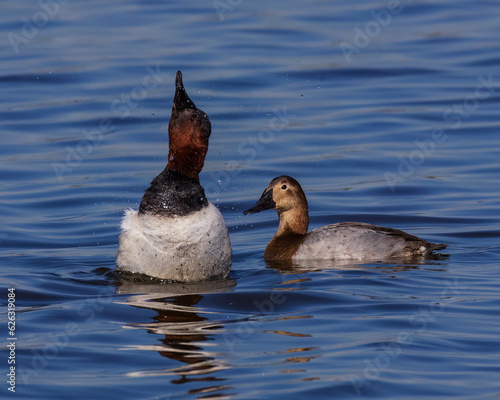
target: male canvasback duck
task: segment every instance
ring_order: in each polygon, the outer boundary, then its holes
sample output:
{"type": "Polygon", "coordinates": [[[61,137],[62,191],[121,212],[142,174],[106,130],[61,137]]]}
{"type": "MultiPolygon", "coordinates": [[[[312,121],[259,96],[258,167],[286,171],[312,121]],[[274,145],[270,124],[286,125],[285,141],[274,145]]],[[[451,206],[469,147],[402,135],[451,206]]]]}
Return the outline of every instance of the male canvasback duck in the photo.
{"type": "Polygon", "coordinates": [[[207,115],[202,110],[198,109],[186,93],[182,80],[182,74],[178,70],[173,106],[168,128],[169,136],[169,147],[168,162],[165,169],[152,181],[150,186],[145,192],[138,210],[127,210],[122,222],[116,261],[117,270],[145,274],[157,278],[181,282],[195,282],[226,277],[229,273],[232,261],[232,251],[227,228],[220,211],[208,201],[199,180],[199,174],[202,169],[208,148],[211,124],[207,115]]]}
{"type": "Polygon", "coordinates": [[[264,255],[265,260],[272,261],[299,260],[347,260],[380,261],[398,258],[405,259],[429,255],[433,250],[441,250],[447,245],[431,243],[399,230],[381,227],[365,223],[353,222],[343,222],[320,227],[308,233],[309,216],[306,197],[299,183],[293,178],[289,176],[280,176],[272,180],[255,205],[244,212],[245,215],[259,212],[268,209],[274,209],[278,212],[279,220],[279,226],[278,230],[266,248],[264,255]]]}

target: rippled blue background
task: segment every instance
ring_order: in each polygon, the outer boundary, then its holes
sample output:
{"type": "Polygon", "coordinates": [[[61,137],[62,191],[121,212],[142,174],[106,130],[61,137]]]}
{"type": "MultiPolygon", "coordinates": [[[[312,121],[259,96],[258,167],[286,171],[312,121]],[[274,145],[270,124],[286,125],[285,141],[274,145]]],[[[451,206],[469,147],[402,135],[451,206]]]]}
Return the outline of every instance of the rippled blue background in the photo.
{"type": "MultiPolygon", "coordinates": [[[[15,286],[17,313],[16,394],[8,393],[6,382],[1,385],[2,397],[29,399],[184,399],[423,398],[486,399],[500,396],[499,295],[500,235],[499,166],[500,47],[499,4],[495,1],[261,1],[223,0],[188,3],[153,1],[53,1],[0,2],[1,243],[2,309],[6,310],[7,288],[15,286]],[[138,207],[143,191],[166,163],[168,123],[177,69],[183,70],[185,85],[193,101],[211,117],[213,132],[201,181],[211,201],[220,208],[228,224],[235,254],[229,280],[199,285],[154,285],[124,280],[113,273],[120,219],[126,207],[138,207]],[[448,243],[447,258],[414,265],[376,264],[337,266],[316,262],[285,271],[265,264],[262,252],[278,226],[274,211],[244,217],[241,212],[253,204],[271,179],[286,173],[301,181],[310,202],[311,228],[338,221],[362,221],[402,229],[432,241],[448,243]]],[[[0,330],[7,337],[6,313],[1,313],[0,330]]],[[[7,351],[2,351],[1,371],[7,371],[7,351]]]]}

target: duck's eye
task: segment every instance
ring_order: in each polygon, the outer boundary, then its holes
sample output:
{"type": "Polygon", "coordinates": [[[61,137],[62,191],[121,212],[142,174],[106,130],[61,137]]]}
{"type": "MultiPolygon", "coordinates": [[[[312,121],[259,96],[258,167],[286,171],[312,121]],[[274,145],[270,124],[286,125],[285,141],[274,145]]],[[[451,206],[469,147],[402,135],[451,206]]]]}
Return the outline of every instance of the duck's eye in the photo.
{"type": "Polygon", "coordinates": [[[284,190],[288,189],[287,188],[287,185],[283,184],[285,185],[282,185],[281,189],[284,190]]]}

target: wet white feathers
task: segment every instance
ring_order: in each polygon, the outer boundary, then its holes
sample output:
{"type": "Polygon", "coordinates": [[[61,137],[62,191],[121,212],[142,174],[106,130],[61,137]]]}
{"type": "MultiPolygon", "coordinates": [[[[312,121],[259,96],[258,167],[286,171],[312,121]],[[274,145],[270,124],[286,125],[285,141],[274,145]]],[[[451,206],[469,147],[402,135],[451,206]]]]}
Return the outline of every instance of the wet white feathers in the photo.
{"type": "Polygon", "coordinates": [[[226,225],[220,211],[210,202],[207,207],[187,215],[171,217],[147,214],[141,214],[133,210],[127,210],[121,225],[122,231],[119,242],[119,249],[117,255],[117,270],[146,274],[158,278],[186,282],[193,282],[217,278],[227,277],[231,267],[232,250],[226,225]]]}

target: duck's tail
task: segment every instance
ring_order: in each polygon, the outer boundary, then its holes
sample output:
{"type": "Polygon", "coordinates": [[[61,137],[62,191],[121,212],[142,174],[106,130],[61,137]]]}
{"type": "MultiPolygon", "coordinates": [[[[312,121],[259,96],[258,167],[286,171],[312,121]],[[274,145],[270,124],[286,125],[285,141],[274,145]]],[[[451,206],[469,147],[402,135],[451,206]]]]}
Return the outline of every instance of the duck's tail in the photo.
{"type": "Polygon", "coordinates": [[[446,244],[429,243],[428,241],[429,245],[427,247],[425,257],[426,258],[430,260],[443,260],[448,258],[450,254],[442,253],[436,253],[433,251],[438,251],[447,248],[446,244]]]}
{"type": "Polygon", "coordinates": [[[442,250],[446,248],[447,246],[446,244],[442,244],[430,243],[430,246],[428,248],[429,252],[440,250],[442,250]]]}

